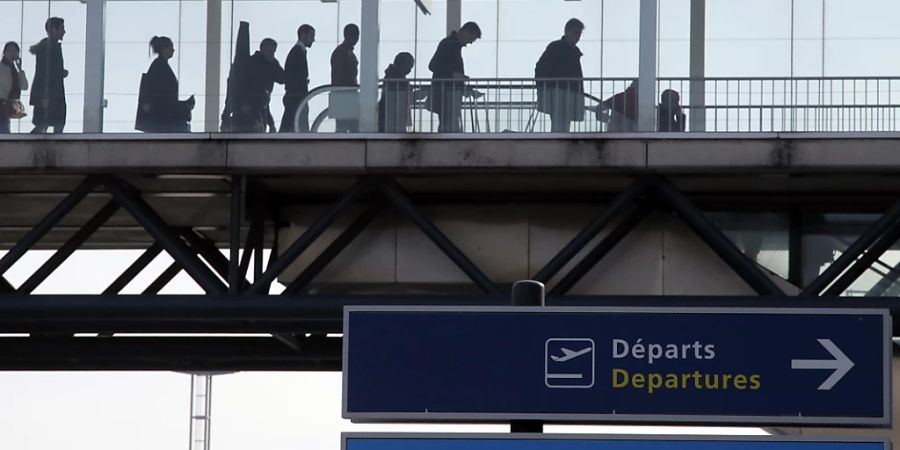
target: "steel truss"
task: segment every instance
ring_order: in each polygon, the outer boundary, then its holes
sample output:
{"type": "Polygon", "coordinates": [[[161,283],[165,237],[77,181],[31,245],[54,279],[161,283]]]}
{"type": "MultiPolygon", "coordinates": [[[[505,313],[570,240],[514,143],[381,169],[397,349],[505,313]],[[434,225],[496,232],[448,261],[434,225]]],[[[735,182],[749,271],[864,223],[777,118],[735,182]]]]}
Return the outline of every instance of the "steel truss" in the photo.
{"type": "MultiPolygon", "coordinates": [[[[280,202],[249,176],[232,176],[229,242],[216,242],[195,229],[168,225],[128,181],[111,175],[88,176],[23,237],[0,260],[0,370],[24,369],[309,370],[340,370],[342,308],[346,305],[370,304],[501,305],[510,303],[508,287],[495,283],[436,226],[395,179],[381,176],[362,176],[295,240],[264,261],[266,226],[278,227],[280,202]],[[312,296],[305,293],[317,276],[386,210],[393,210],[417,226],[471,281],[482,294],[466,296],[312,296]],[[48,296],[31,294],[119,210],[127,212],[154,240],[99,296],[48,296]],[[106,193],[110,200],[19,286],[14,286],[2,276],[89,194],[106,193]],[[340,219],[363,204],[362,211],[302,271],[279,296],[270,295],[271,284],[340,219]],[[117,295],[163,251],[172,257],[173,263],[138,296],[117,295]],[[156,296],[182,270],[207,293],[201,296],[156,296]],[[254,276],[248,280],[252,262],[254,276]]],[[[848,248],[833,264],[797,296],[787,296],[757,264],[741,252],[701,211],[665,177],[641,176],[609,202],[598,205],[598,214],[531,278],[549,284],[548,305],[648,306],[849,307],[899,308],[890,299],[872,298],[844,300],[837,297],[900,238],[900,199],[848,248]],[[655,209],[676,215],[760,296],[758,297],[589,297],[568,295],[569,291],[655,209]],[[586,250],[583,258],[562,272],[574,258],[586,250]],[[607,234],[589,248],[603,230],[607,234]]],[[[797,272],[796,252],[791,251],[791,273],[797,272]]],[[[891,286],[880,283],[872,291],[885,293],[891,286]]]]}

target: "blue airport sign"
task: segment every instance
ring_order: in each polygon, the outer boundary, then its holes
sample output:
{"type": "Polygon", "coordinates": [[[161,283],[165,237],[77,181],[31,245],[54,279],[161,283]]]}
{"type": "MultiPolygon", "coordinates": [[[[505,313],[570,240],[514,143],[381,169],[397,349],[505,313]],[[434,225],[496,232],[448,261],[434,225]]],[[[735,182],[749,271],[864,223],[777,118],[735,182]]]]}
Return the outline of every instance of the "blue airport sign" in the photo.
{"type": "Polygon", "coordinates": [[[635,436],[530,434],[524,435],[496,434],[440,434],[344,433],[342,437],[342,450],[890,450],[890,444],[887,440],[871,439],[833,439],[825,440],[779,436],[635,436]]]}
{"type": "Polygon", "coordinates": [[[638,308],[422,307],[349,307],[345,309],[343,416],[356,421],[418,420],[423,421],[507,421],[512,420],[579,421],[861,425],[880,426],[890,424],[890,317],[885,310],[638,308]]]}

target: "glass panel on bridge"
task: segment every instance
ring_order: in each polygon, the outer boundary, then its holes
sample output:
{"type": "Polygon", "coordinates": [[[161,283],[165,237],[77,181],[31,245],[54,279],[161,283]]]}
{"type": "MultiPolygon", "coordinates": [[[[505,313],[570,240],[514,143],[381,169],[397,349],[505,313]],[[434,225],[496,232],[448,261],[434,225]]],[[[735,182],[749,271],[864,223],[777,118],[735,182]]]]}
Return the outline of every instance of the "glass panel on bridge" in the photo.
{"type": "MultiPolygon", "coordinates": [[[[238,132],[266,132],[281,128],[293,130],[299,103],[305,100],[312,132],[356,131],[360,95],[353,85],[332,90],[332,54],[343,38],[344,25],[361,23],[361,0],[225,0],[218,4],[195,0],[0,0],[2,40],[17,42],[22,49],[22,67],[30,82],[36,82],[36,58],[27,50],[45,37],[44,22],[50,17],[65,18],[66,32],[62,46],[65,57],[65,132],[134,132],[138,110],[155,117],[161,110],[165,124],[137,125],[149,132],[213,132],[223,130],[238,132]],[[266,73],[272,61],[260,55],[257,65],[252,56],[267,38],[278,43],[274,55],[282,67],[298,40],[297,29],[303,22],[315,27],[315,41],[306,54],[309,96],[297,90],[285,104],[285,86],[266,73]],[[147,51],[152,36],[170,37],[174,52],[162,74],[145,85],[146,101],[139,106],[141,79],[157,56],[147,51]],[[241,40],[242,22],[249,24],[241,40]],[[235,57],[244,62],[232,68],[235,57]]],[[[431,1],[428,16],[409,0],[381,0],[377,72],[382,78],[399,53],[409,53],[415,62],[411,70],[393,70],[380,85],[378,96],[391,106],[381,106],[381,130],[392,132],[588,132],[633,131],[637,105],[636,95],[625,92],[638,77],[640,3],[626,0],[488,0],[463,2],[458,18],[444,1],[431,1]],[[457,20],[478,22],[482,38],[462,49],[467,80],[438,84],[450,90],[432,89],[430,63],[438,44],[457,20]],[[556,74],[550,83],[535,81],[535,65],[549,43],[561,37],[568,19],[579,18],[585,25],[579,44],[583,78],[578,84],[556,74]],[[437,113],[450,113],[442,127],[437,113]]],[[[884,57],[900,44],[900,34],[889,18],[900,14],[900,5],[890,0],[823,2],[819,0],[766,0],[760,3],[706,0],[704,79],[691,93],[691,2],[687,0],[658,0],[657,105],[666,90],[676,90],[683,110],[672,113],[676,123],[680,113],[690,118],[691,94],[703,96],[706,132],[868,132],[897,130],[899,60],[884,57]]],[[[38,86],[20,92],[29,117],[11,120],[11,133],[30,133],[33,119],[47,114],[30,104],[38,86]]],[[[361,58],[361,45],[342,53],[346,66],[361,58]]],[[[691,127],[667,123],[657,131],[691,127]]],[[[50,112],[61,114],[57,101],[50,112]]]]}

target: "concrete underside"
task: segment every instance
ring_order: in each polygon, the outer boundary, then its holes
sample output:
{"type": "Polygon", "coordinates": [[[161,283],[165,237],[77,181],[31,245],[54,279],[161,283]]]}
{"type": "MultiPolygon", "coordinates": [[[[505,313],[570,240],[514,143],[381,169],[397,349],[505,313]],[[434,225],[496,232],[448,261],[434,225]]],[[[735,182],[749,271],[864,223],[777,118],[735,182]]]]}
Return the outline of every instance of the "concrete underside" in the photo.
{"type": "MultiPolygon", "coordinates": [[[[883,211],[900,193],[900,134],[680,134],[630,135],[466,135],[252,136],[209,134],[158,136],[128,135],[0,136],[0,248],[8,248],[89,174],[116,174],[135,186],[170,225],[192,227],[218,241],[226,240],[231,173],[247,175],[289,205],[327,204],[349,188],[362,175],[385,175],[396,179],[415,198],[425,202],[442,198],[464,203],[581,201],[597,203],[624,189],[637,175],[658,174],[666,176],[702,206],[768,210],[799,205],[831,211],[883,211]]],[[[139,248],[150,244],[150,237],[126,214],[120,211],[88,242],[87,248],[139,248]]],[[[110,199],[105,192],[95,192],[71,213],[40,244],[51,249],[67,238],[110,199]]]]}

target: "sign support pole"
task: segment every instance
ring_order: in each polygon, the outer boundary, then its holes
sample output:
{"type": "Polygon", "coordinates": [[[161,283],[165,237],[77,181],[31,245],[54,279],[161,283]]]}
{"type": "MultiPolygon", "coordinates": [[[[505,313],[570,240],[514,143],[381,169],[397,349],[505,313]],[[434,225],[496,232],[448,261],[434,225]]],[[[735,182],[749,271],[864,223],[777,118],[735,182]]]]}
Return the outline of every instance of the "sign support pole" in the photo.
{"type": "MultiPolygon", "coordinates": [[[[545,288],[544,284],[538,281],[530,280],[523,280],[513,283],[511,299],[512,306],[545,306],[545,288]]],[[[543,433],[543,422],[538,420],[514,420],[510,422],[510,433],[543,433]]]]}

